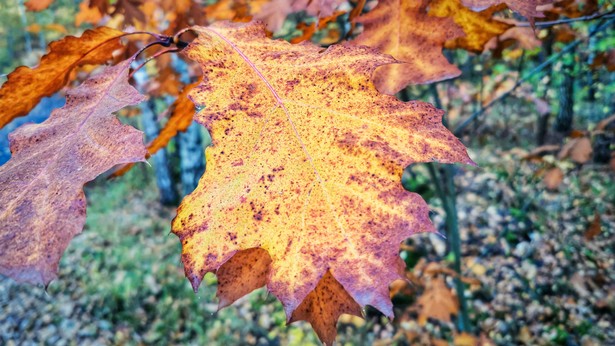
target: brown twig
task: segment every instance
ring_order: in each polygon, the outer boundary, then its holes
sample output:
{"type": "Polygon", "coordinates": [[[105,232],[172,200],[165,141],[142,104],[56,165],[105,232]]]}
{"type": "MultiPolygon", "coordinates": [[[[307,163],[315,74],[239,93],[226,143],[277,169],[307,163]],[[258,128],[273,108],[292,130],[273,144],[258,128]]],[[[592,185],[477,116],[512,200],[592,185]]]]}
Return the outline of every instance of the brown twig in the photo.
{"type": "MultiPolygon", "coordinates": [[[[568,18],[551,21],[536,22],[534,26],[537,27],[547,27],[557,25],[570,23],[574,22],[589,21],[602,18],[606,19],[615,17],[615,9],[607,12],[601,13],[597,12],[593,14],[585,16],[574,18],[568,18]]],[[[517,27],[531,27],[531,24],[528,22],[524,22],[516,24],[517,27]]]]}

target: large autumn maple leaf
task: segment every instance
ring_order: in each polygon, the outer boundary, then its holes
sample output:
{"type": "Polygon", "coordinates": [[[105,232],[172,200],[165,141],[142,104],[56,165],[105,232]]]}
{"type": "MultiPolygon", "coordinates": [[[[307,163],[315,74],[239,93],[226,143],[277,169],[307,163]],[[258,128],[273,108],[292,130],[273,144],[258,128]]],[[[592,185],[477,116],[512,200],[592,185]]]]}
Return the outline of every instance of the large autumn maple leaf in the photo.
{"type": "Polygon", "coordinates": [[[65,106],[53,112],[48,120],[40,124],[26,124],[9,135],[12,158],[0,168],[0,230],[0,273],[20,281],[46,285],[55,278],[60,258],[72,238],[81,231],[85,222],[86,203],[82,185],[118,164],[145,160],[146,150],[143,144],[142,132],[121,123],[112,113],[126,106],[137,104],[144,99],[127,81],[131,58],[113,67],[109,67],[77,88],[68,92],[65,106]]]}
{"type": "Polygon", "coordinates": [[[399,277],[404,265],[398,254],[400,242],[415,233],[434,231],[428,216],[428,207],[421,197],[403,190],[400,180],[403,169],[408,164],[428,161],[472,163],[464,147],[441,123],[442,112],[423,102],[403,102],[377,92],[370,79],[374,68],[397,61],[368,47],[336,45],[325,50],[310,43],[297,45],[267,39],[263,25],[222,23],[209,27],[193,27],[198,37],[186,50],[188,57],[200,64],[204,73],[203,82],[189,96],[203,109],[194,118],[210,129],[214,145],[206,150],[208,167],[196,190],[182,201],[172,227],[182,244],[182,259],[187,276],[196,290],[206,272],[216,272],[219,280],[218,294],[221,307],[264,284],[283,303],[289,322],[301,319],[309,321],[321,339],[329,344],[335,339],[337,318],[342,313],[360,314],[360,306],[372,305],[390,317],[394,316],[387,286],[399,277]]]}

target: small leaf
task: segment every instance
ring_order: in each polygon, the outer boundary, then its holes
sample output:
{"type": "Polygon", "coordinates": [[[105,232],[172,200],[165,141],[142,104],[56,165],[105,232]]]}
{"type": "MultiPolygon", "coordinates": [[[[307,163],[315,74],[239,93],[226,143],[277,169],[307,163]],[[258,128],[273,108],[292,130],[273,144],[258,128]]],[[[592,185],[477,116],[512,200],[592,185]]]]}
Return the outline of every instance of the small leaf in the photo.
{"type": "Polygon", "coordinates": [[[467,36],[448,41],[445,46],[447,48],[462,48],[472,52],[478,53],[482,52],[486,43],[492,38],[504,33],[512,25],[492,19],[493,14],[502,8],[496,7],[489,8],[481,12],[475,12],[463,6],[459,0],[435,0],[430,2],[429,9],[430,15],[438,17],[450,17],[462,28],[467,36]]]}
{"type": "Polygon", "coordinates": [[[418,299],[416,303],[419,308],[419,312],[418,323],[424,326],[428,318],[433,318],[447,322],[451,322],[451,315],[455,315],[458,313],[459,309],[457,298],[447,286],[443,278],[439,277],[430,280],[427,284],[425,291],[418,299]]]}
{"type": "Polygon", "coordinates": [[[534,23],[534,18],[539,17],[545,17],[541,12],[537,10],[538,6],[553,3],[553,0],[462,0],[464,5],[475,10],[482,10],[486,8],[504,3],[511,9],[517,12],[528,19],[533,27],[534,23]]]}
{"type": "Polygon", "coordinates": [[[601,230],[601,220],[599,212],[595,212],[594,218],[587,229],[584,234],[584,238],[588,241],[589,241],[593,240],[596,236],[600,234],[601,230]]]}
{"type": "Polygon", "coordinates": [[[42,11],[48,8],[54,0],[27,0],[24,5],[30,11],[37,12],[42,11]]]}
{"type": "Polygon", "coordinates": [[[92,30],[88,30],[80,37],[69,36],[59,41],[53,42],[49,45],[49,53],[42,57],[38,66],[34,68],[21,66],[8,75],[7,80],[0,89],[0,129],[16,117],[26,115],[44,97],[52,95],[66,85],[70,74],[76,67],[87,64],[101,64],[112,58],[113,51],[122,47],[119,39],[125,33],[106,27],[100,27],[92,30]]]}
{"type": "Polygon", "coordinates": [[[127,125],[123,125],[111,113],[129,105],[137,104],[145,98],[127,83],[130,60],[113,67],[108,67],[101,73],[84,82],[81,86],[68,92],[66,105],[54,111],[48,119],[40,124],[25,124],[9,136],[12,156],[8,162],[0,167],[0,218],[0,273],[19,281],[46,285],[55,278],[60,258],[72,238],[81,231],[85,222],[86,203],[82,185],[119,163],[143,161],[146,153],[141,132],[127,125]]]}
{"type": "Polygon", "coordinates": [[[588,162],[591,158],[591,156],[593,151],[590,139],[586,137],[582,137],[577,139],[573,145],[570,150],[569,155],[572,161],[581,164],[588,162]]]}
{"type": "Polygon", "coordinates": [[[548,190],[557,190],[557,189],[563,180],[564,176],[564,175],[563,171],[559,168],[558,167],[554,167],[547,171],[545,175],[544,176],[543,181],[548,190]]]}

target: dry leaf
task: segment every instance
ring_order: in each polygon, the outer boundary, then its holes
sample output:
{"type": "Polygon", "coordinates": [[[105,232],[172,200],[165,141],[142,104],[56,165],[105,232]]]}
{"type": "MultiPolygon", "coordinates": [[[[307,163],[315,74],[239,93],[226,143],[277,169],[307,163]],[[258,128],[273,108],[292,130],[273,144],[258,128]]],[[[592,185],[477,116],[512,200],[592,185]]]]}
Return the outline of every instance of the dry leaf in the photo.
{"type": "Polygon", "coordinates": [[[454,346],[479,346],[479,343],[475,336],[472,335],[464,332],[454,336],[454,340],[453,342],[454,346]]]}
{"type": "Polygon", "coordinates": [[[130,60],[113,67],[109,67],[77,88],[68,92],[65,106],[53,112],[47,120],[40,124],[27,124],[19,128],[9,136],[12,156],[0,169],[0,215],[0,273],[19,281],[46,285],[55,278],[60,258],[72,238],[81,231],[85,222],[86,203],[82,185],[119,163],[143,161],[146,153],[141,132],[127,125],[122,125],[112,113],[126,106],[137,104],[145,98],[127,83],[130,60]]]}
{"type": "Polygon", "coordinates": [[[100,27],[93,30],[88,30],[80,37],[69,36],[49,44],[49,53],[42,57],[38,66],[34,68],[21,66],[8,75],[7,80],[0,89],[0,129],[16,117],[26,115],[44,97],[52,95],[66,85],[70,74],[76,67],[87,64],[101,64],[112,58],[113,51],[121,47],[119,39],[125,33],[106,27],[100,27]]]}
{"type": "Polygon", "coordinates": [[[554,168],[549,169],[546,173],[543,178],[543,181],[548,190],[557,190],[557,189],[563,180],[564,176],[564,175],[563,171],[559,168],[558,167],[554,167],[554,168]]]}
{"type": "Polygon", "coordinates": [[[53,2],[53,0],[29,0],[24,3],[24,4],[27,10],[31,11],[36,12],[42,11],[48,8],[53,2]]]}
{"type": "Polygon", "coordinates": [[[481,53],[489,40],[505,32],[512,25],[492,19],[494,13],[501,9],[501,7],[493,7],[480,12],[475,12],[463,6],[459,0],[433,0],[429,6],[429,13],[433,16],[447,18],[452,18],[465,32],[466,36],[448,41],[445,46],[447,48],[462,48],[477,53],[481,53]]]}
{"type": "Polygon", "coordinates": [[[572,161],[581,164],[588,162],[591,158],[591,156],[593,151],[590,139],[586,137],[581,137],[583,138],[578,138],[572,146],[570,150],[569,155],[572,161]]]}
{"type": "Polygon", "coordinates": [[[449,18],[439,18],[430,16],[426,13],[429,2],[413,0],[381,0],[374,9],[355,20],[364,25],[364,31],[353,42],[359,45],[365,45],[379,49],[383,53],[390,54],[404,64],[396,64],[383,66],[377,69],[374,75],[374,82],[379,91],[388,94],[393,95],[403,89],[410,84],[419,84],[430,83],[459,76],[461,72],[457,67],[449,63],[441,51],[445,42],[463,36],[463,31],[449,18]]]}
{"type": "Polygon", "coordinates": [[[541,18],[545,16],[541,12],[537,10],[538,6],[542,6],[553,2],[553,0],[462,0],[463,4],[468,7],[479,11],[489,7],[498,5],[504,3],[511,9],[517,12],[528,19],[533,26],[534,23],[534,18],[541,18]]]}
{"type": "Polygon", "coordinates": [[[446,285],[443,278],[439,277],[430,280],[427,284],[425,291],[418,299],[416,303],[419,308],[418,324],[425,325],[428,318],[432,318],[447,322],[451,322],[451,315],[457,314],[459,310],[458,302],[457,298],[446,285]]]}
{"type": "MultiPolygon", "coordinates": [[[[270,257],[266,287],[283,303],[288,321],[307,319],[324,342],[332,343],[337,315],[344,313],[357,313],[360,307],[370,304],[390,317],[394,316],[389,295],[389,284],[403,275],[403,262],[398,254],[400,243],[414,233],[435,231],[428,217],[429,208],[419,196],[405,191],[400,183],[403,168],[410,163],[428,161],[472,163],[463,146],[441,123],[442,112],[425,103],[417,102],[402,103],[393,97],[379,94],[369,79],[375,68],[395,61],[366,47],[335,45],[325,50],[310,43],[296,45],[268,39],[261,24],[222,23],[209,27],[192,27],[200,36],[184,51],[203,68],[203,83],[189,95],[198,106],[205,106],[194,118],[211,130],[213,146],[206,149],[208,167],[196,190],[182,201],[172,227],[182,242],[182,258],[187,276],[196,290],[206,272],[218,272],[221,288],[234,287],[225,283],[241,282],[249,290],[259,288],[250,277],[264,275],[262,270],[247,273],[239,268],[227,268],[224,272],[243,276],[220,275],[220,268],[239,252],[259,248],[266,251],[254,251],[236,267],[265,262],[270,257]]],[[[231,302],[234,296],[220,296],[221,301],[231,302]]]]}
{"type": "Polygon", "coordinates": [[[601,220],[599,212],[595,212],[594,218],[587,229],[584,234],[584,238],[588,241],[589,241],[593,240],[596,236],[600,234],[601,230],[601,220]]]}
{"type": "Polygon", "coordinates": [[[89,24],[96,25],[100,22],[106,12],[102,12],[99,8],[94,6],[90,7],[90,2],[87,0],[83,0],[79,5],[79,10],[75,17],[75,26],[78,27],[85,23],[89,24]]]}

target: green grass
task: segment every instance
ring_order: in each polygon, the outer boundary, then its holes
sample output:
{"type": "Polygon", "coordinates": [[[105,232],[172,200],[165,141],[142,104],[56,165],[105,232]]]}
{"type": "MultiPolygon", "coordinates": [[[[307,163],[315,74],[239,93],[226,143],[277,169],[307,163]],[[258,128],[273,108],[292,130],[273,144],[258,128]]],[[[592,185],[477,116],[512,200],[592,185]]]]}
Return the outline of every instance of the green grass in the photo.
{"type": "Polygon", "coordinates": [[[170,226],[175,210],[159,206],[157,192],[146,167],[138,167],[126,176],[114,181],[97,181],[87,189],[88,207],[87,223],[84,232],[75,238],[62,260],[60,268],[60,278],[48,288],[51,295],[70,294],[76,299],[79,309],[96,321],[96,335],[106,328],[113,337],[109,344],[200,344],[217,345],[236,344],[248,340],[265,342],[269,344],[317,344],[316,336],[305,322],[289,329],[285,325],[285,317],[281,304],[261,288],[233,306],[216,313],[215,276],[208,273],[196,295],[185,277],[180,260],[181,246],[176,236],[170,233],[170,226]]]}

